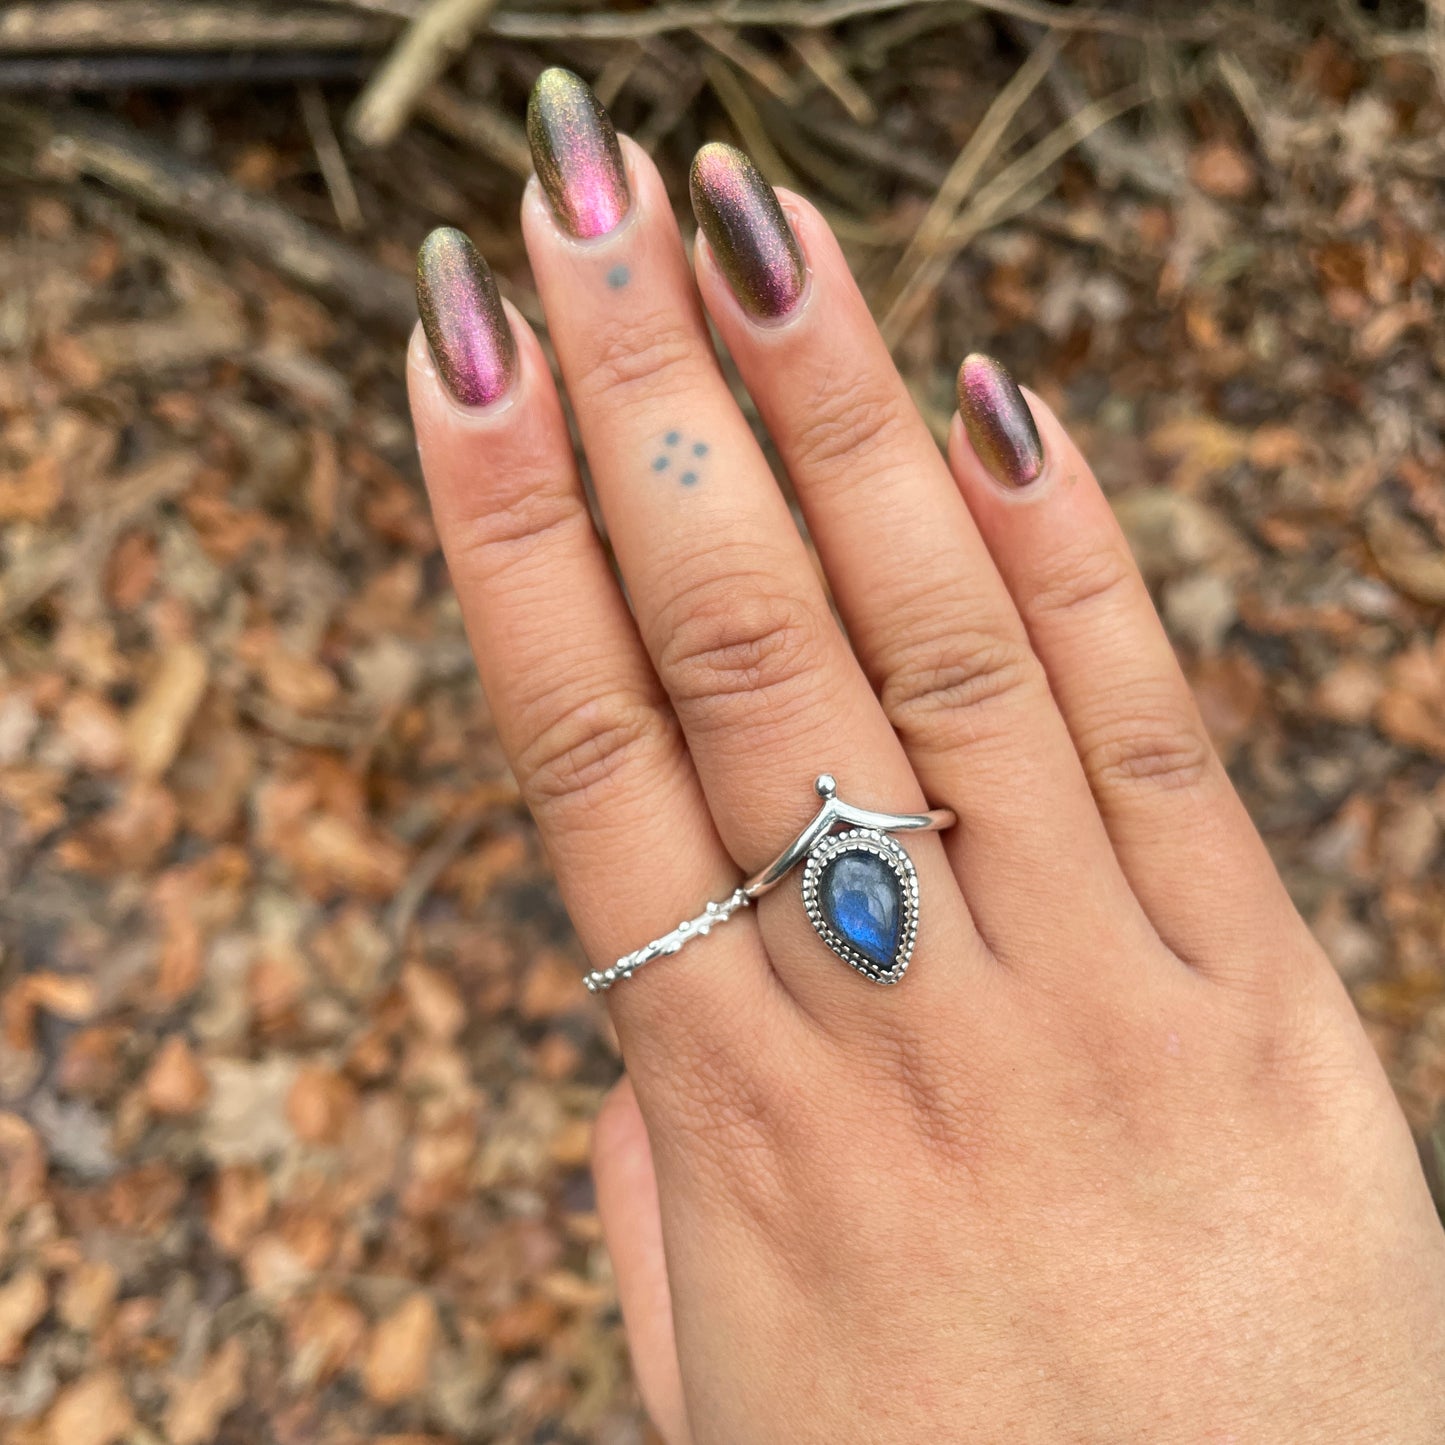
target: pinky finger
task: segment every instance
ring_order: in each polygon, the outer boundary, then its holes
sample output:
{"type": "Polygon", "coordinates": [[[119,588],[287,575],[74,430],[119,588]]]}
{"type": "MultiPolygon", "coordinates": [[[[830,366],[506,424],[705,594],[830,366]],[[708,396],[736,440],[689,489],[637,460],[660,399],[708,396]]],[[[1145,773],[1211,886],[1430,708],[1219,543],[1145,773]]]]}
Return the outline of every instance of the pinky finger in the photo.
{"type": "Polygon", "coordinates": [[[1294,914],[1274,867],[1205,731],[1201,716],[1118,522],[1087,464],[1058,420],[1038,398],[1026,398],[1003,367],[988,357],[970,356],[958,375],[960,411],[950,438],[950,461],[962,492],[1018,607],[1072,736],[1125,875],[1160,936],[1184,960],[1220,977],[1241,973],[1239,959],[1261,957],[1260,944],[1294,914]]]}

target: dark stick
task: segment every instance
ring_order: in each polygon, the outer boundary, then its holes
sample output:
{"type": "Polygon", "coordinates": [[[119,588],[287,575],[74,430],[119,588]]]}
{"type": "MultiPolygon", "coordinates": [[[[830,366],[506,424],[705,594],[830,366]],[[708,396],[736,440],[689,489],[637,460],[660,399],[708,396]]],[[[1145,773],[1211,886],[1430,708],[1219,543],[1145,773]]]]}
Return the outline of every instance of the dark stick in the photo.
{"type": "Polygon", "coordinates": [[[52,0],[48,3],[16,3],[0,7],[0,53],[52,53],[141,50],[223,50],[229,48],[281,50],[383,49],[396,34],[394,21],[338,8],[288,7],[275,9],[193,0],[52,0]]]}
{"type": "Polygon", "coordinates": [[[33,146],[31,166],[36,174],[53,178],[87,177],[123,193],[143,208],[167,216],[232,245],[297,283],[345,303],[356,314],[405,332],[414,324],[416,312],[410,282],[268,198],[252,194],[219,173],[176,154],[119,122],[77,110],[53,114],[10,103],[0,103],[0,124],[33,146]]]}
{"type": "Polygon", "coordinates": [[[369,72],[375,58],[363,52],[298,52],[253,53],[106,54],[59,56],[0,56],[0,93],[44,92],[57,93],[99,92],[147,87],[181,89],[230,84],[283,84],[301,81],[353,80],[369,72]]]}

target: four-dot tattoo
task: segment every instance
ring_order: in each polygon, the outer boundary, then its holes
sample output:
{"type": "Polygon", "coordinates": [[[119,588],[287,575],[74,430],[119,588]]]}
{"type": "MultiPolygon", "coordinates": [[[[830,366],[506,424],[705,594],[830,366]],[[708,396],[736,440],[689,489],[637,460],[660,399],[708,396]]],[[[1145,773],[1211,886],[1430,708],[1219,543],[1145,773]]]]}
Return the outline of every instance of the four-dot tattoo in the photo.
{"type": "Polygon", "coordinates": [[[666,433],[662,439],[662,448],[654,458],[651,465],[655,473],[676,473],[680,484],[690,487],[697,484],[701,478],[702,463],[710,451],[708,443],[699,440],[687,441],[679,431],[673,430],[666,433]]]}

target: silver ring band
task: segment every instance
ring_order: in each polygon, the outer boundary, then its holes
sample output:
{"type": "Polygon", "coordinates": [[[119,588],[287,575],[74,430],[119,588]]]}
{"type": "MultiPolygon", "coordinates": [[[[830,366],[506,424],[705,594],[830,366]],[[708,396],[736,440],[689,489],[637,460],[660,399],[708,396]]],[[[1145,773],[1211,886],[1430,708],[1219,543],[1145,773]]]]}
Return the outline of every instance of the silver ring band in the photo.
{"type": "MultiPolygon", "coordinates": [[[[896,833],[941,831],[958,821],[952,809],[939,808],[918,814],[891,814],[853,807],[838,798],[835,779],[825,772],[813,784],[823,804],[810,822],[772,862],[746,880],[727,899],[708,903],[702,913],[604,968],[584,975],[588,991],[601,993],[655,959],[677,953],[692,938],[705,935],[775,887],[801,862],[809,862],[804,882],[804,903],[815,929],[834,952],[876,982],[891,983],[900,980],[910,959],[917,926],[917,878],[907,854],[889,835],[896,833]],[[879,877],[886,896],[890,873],[897,886],[891,960],[885,962],[880,939],[852,937],[840,918],[830,916],[823,874],[846,853],[874,870],[876,902],[879,877]],[[847,833],[834,832],[845,825],[847,833]]],[[[886,915],[889,900],[885,895],[881,902],[886,915]]]]}

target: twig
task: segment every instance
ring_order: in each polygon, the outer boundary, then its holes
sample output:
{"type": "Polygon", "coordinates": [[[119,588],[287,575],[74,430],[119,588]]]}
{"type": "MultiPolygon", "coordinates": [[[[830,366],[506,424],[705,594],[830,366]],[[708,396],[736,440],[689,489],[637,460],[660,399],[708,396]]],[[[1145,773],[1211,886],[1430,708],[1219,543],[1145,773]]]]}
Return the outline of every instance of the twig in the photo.
{"type": "Polygon", "coordinates": [[[221,84],[237,85],[304,81],[353,80],[367,72],[371,62],[365,51],[320,52],[302,49],[292,52],[215,52],[199,51],[147,54],[78,54],[19,56],[0,55],[0,93],[95,91],[144,88],[190,89],[221,84]]]}
{"type": "MultiPolygon", "coordinates": [[[[662,4],[642,11],[575,14],[554,11],[500,10],[492,18],[491,30],[502,37],[524,39],[606,39],[635,38],[714,26],[783,26],[817,30],[857,17],[953,0],[733,0],[718,4],[662,4]]],[[[1103,10],[1071,7],[1042,0],[970,0],[977,8],[1062,29],[1134,37],[1160,34],[1177,39],[1203,39],[1215,34],[1230,22],[1226,17],[1213,15],[1189,22],[1153,22],[1103,10]]]]}
{"type": "Polygon", "coordinates": [[[74,577],[99,576],[118,536],[135,526],[153,507],[184,492],[200,469],[197,457],[179,452],[164,454],[109,483],[105,504],[84,524],[78,537],[63,532],[45,545],[21,556],[8,567],[0,595],[0,626],[14,622],[57,587],[74,577]]]}
{"type": "Polygon", "coordinates": [[[796,83],[783,67],[769,56],[739,38],[733,30],[715,26],[698,31],[699,38],[727,61],[751,77],[759,87],[787,106],[797,104],[798,94],[796,83]]]}
{"type": "Polygon", "coordinates": [[[1110,95],[1094,101],[1058,126],[981,189],[970,209],[982,214],[991,209],[1001,209],[1019,191],[1045,172],[1095,130],[1147,102],[1150,96],[1146,86],[1136,84],[1124,87],[1110,95]]]}
{"type": "Polygon", "coordinates": [[[31,142],[35,153],[31,162],[36,173],[53,177],[87,176],[123,193],[142,206],[217,237],[256,258],[294,282],[345,302],[357,314],[407,332],[416,318],[409,280],[388,270],[345,243],[307,223],[279,203],[248,192],[219,173],[184,158],[113,120],[81,111],[51,113],[0,102],[0,124],[31,142]]]}
{"type": "Polygon", "coordinates": [[[468,46],[494,8],[497,0],[432,0],[402,35],[356,101],[348,125],[353,136],[365,146],[389,145],[401,132],[420,96],[468,46]]]}
{"type": "Polygon", "coordinates": [[[1427,0],[1426,33],[1428,44],[1427,52],[1441,98],[1445,100],[1445,0],[1427,0]]]}
{"type": "Polygon", "coordinates": [[[838,151],[905,179],[931,192],[941,185],[947,173],[947,167],[918,148],[908,147],[878,130],[860,127],[831,116],[821,117],[802,107],[792,115],[799,130],[838,151]]]}
{"type": "Polygon", "coordinates": [[[440,835],[418,858],[385,911],[383,926],[396,954],[403,949],[415,915],[446,869],[473,841],[481,831],[491,810],[504,799],[490,799],[483,807],[460,816],[445,827],[440,835]]]}
{"type": "Polygon", "coordinates": [[[593,91],[605,108],[610,108],[634,74],[639,64],[647,54],[645,47],[636,44],[617,48],[612,53],[601,71],[592,82],[593,91]]]}
{"type": "Polygon", "coordinates": [[[1043,81],[1063,47],[1064,36],[1049,30],[991,103],[977,127],[956,158],[882,293],[885,322],[897,302],[911,291],[915,279],[953,223],[968,196],[1018,114],[1043,81]]]}
{"type": "Polygon", "coordinates": [[[254,49],[273,50],[380,49],[394,33],[394,25],[386,20],[337,9],[251,9],[240,5],[191,0],[51,0],[47,3],[11,3],[0,9],[0,52],[41,53],[254,49]]]}
{"type": "Polygon", "coordinates": [[[242,715],[278,737],[303,747],[324,749],[345,752],[352,750],[365,740],[369,729],[369,719],[336,715],[320,716],[303,715],[281,705],[258,691],[246,691],[236,698],[238,710],[242,715]]]}
{"type": "Polygon", "coordinates": [[[837,99],[854,122],[861,125],[872,125],[877,119],[876,109],[871,99],[854,78],[829,45],[814,32],[807,31],[789,36],[789,44],[818,82],[837,99]]]}
{"type": "Polygon", "coordinates": [[[361,230],[364,221],[357,193],[331,121],[328,107],[318,86],[314,82],[300,86],[299,95],[301,111],[323,179],[327,187],[339,223],[344,231],[361,230]]]}
{"type": "MultiPolygon", "coordinates": [[[[1080,140],[1078,150],[1103,179],[1125,178],[1146,194],[1166,198],[1177,197],[1185,186],[1183,164],[1166,148],[1164,157],[1154,148],[1138,143],[1113,123],[1101,127],[1080,140]]],[[[1062,58],[1048,73],[1045,81],[1063,118],[1080,112],[1089,104],[1087,92],[1066,59],[1062,58]]]]}
{"type": "Polygon", "coordinates": [[[987,183],[944,235],[938,246],[911,278],[879,325],[887,344],[895,346],[938,285],[954,258],[976,237],[999,220],[1030,187],[1087,134],[1148,100],[1147,88],[1133,84],[1093,103],[1057,127],[987,183]]]}
{"type": "Polygon", "coordinates": [[[443,82],[437,82],[422,94],[417,104],[418,114],[441,131],[487,154],[515,175],[525,179],[531,175],[532,167],[529,147],[522,127],[509,116],[482,102],[464,97],[443,82]]]}
{"type": "MultiPolygon", "coordinates": [[[[871,212],[877,209],[880,197],[875,177],[851,159],[839,159],[835,153],[820,146],[798,121],[803,113],[800,108],[784,108],[772,102],[762,112],[770,127],[770,133],[782,157],[813,187],[820,188],[858,212],[871,212]]],[[[892,239],[889,244],[896,245],[898,240],[892,239]]]]}
{"type": "Polygon", "coordinates": [[[793,173],[775,146],[757,110],[743,85],[726,62],[713,55],[703,59],[703,71],[743,142],[744,147],[758,164],[760,170],[776,184],[794,185],[793,173]]]}

